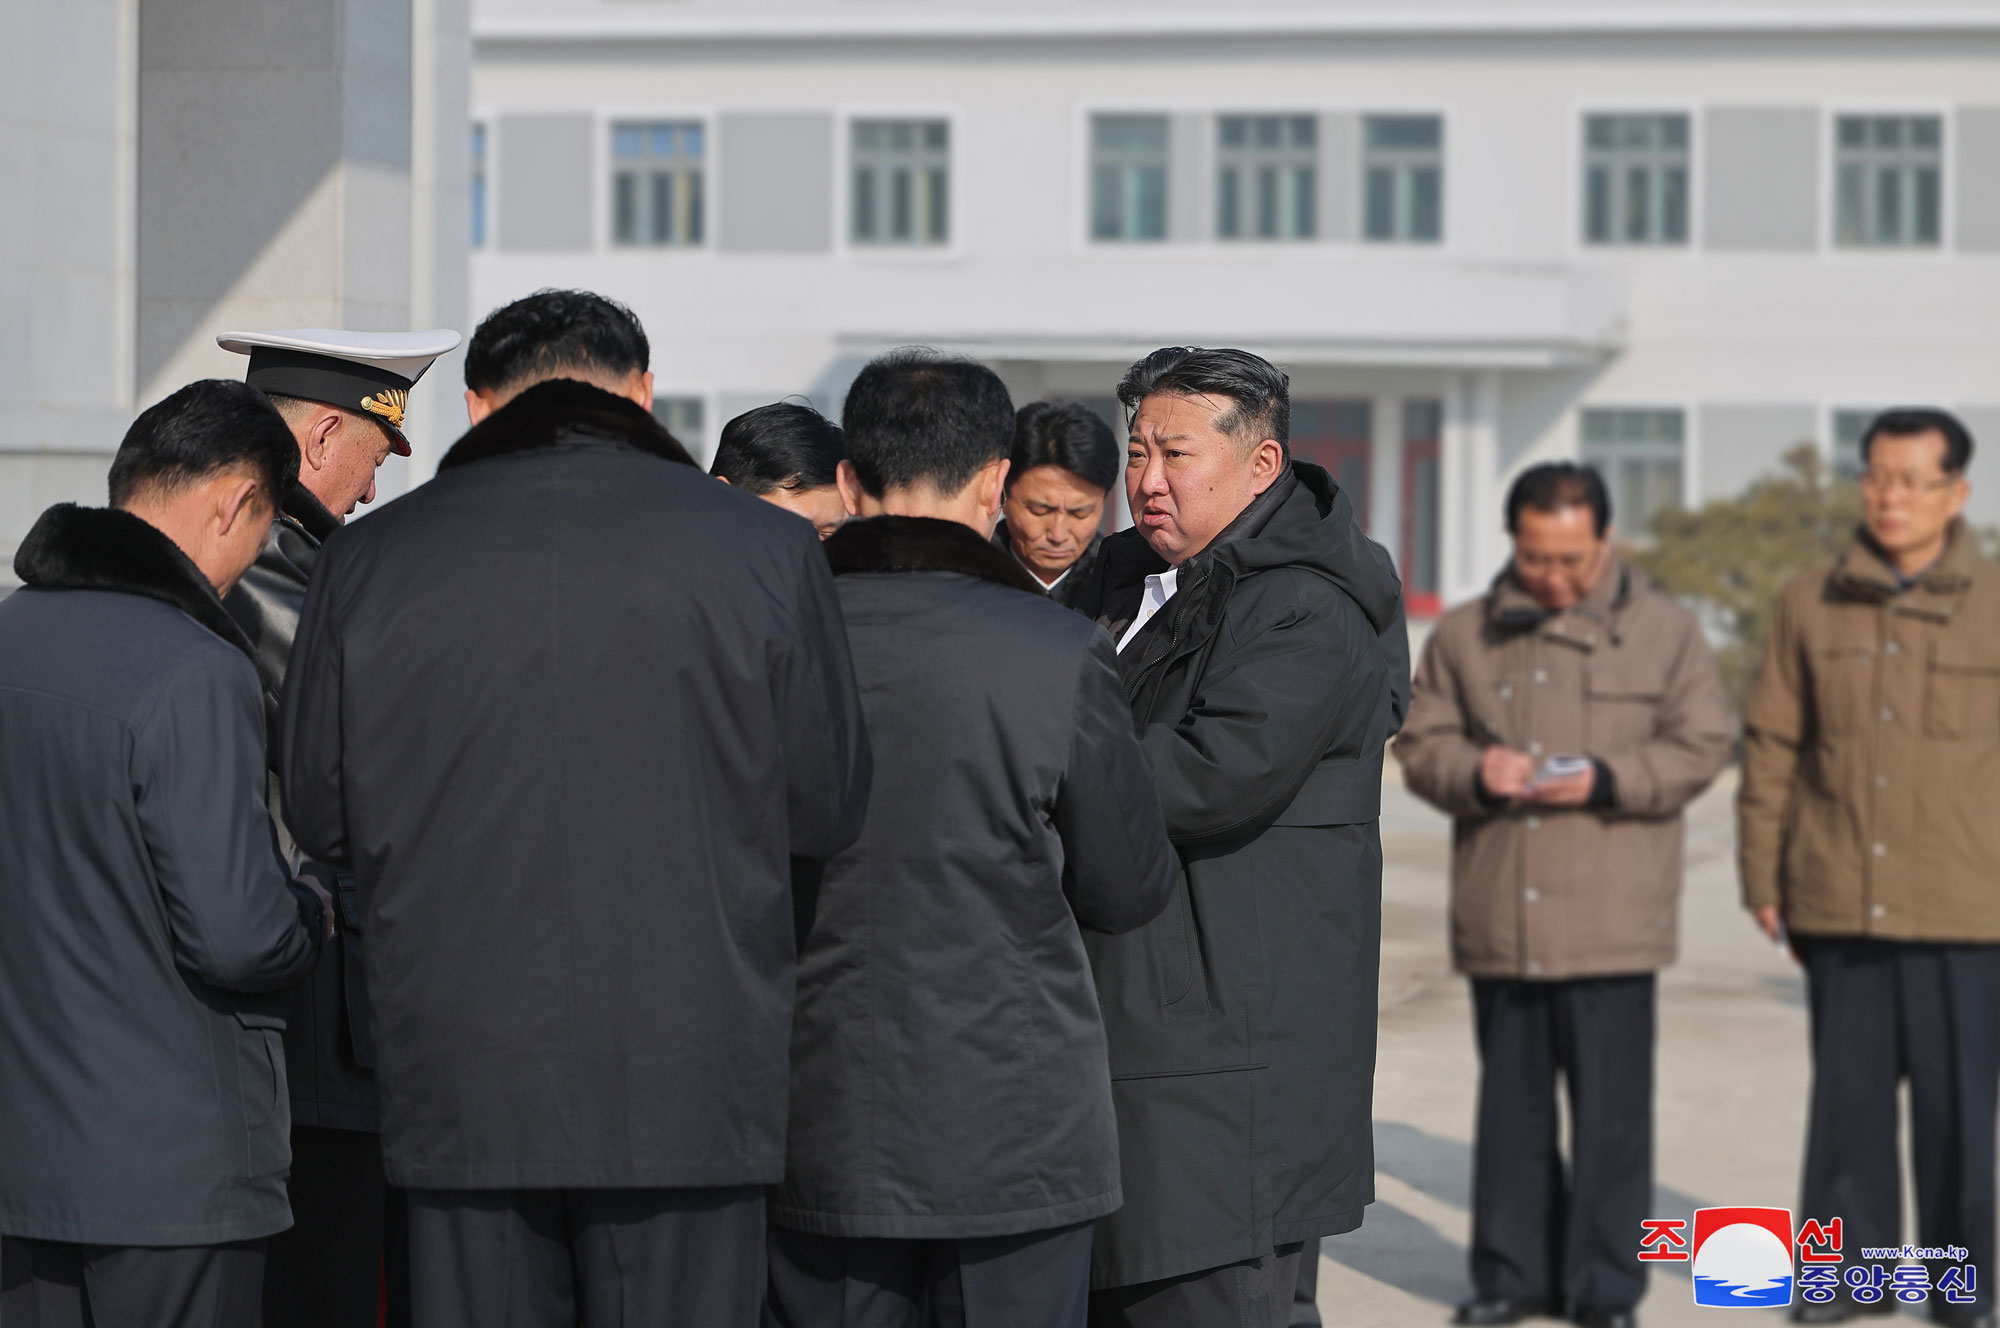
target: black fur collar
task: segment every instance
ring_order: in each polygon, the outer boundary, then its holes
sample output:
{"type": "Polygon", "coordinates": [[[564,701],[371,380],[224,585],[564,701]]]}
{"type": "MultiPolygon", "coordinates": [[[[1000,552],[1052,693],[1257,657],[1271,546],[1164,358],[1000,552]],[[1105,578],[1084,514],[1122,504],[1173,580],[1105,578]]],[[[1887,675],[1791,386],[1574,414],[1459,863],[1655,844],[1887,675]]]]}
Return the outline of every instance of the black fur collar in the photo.
{"type": "Polygon", "coordinates": [[[689,453],[649,412],[636,403],[579,380],[559,378],[547,380],[529,388],[465,433],[452,447],[437,467],[441,471],[499,456],[552,447],[574,438],[585,437],[619,444],[675,462],[695,465],[689,453]]]}
{"type": "Polygon", "coordinates": [[[46,510],[16,551],[14,571],[25,585],[47,589],[85,589],[142,595],[168,603],[255,660],[255,652],[202,573],[167,536],[143,520],[122,510],[59,504],[46,510]]]}
{"type": "Polygon", "coordinates": [[[885,516],[845,523],[823,544],[835,574],[943,571],[960,573],[1005,585],[1041,596],[1046,592],[1012,555],[999,549],[960,522],[921,517],[885,516]]]}
{"type": "Polygon", "coordinates": [[[343,523],[301,483],[294,483],[287,492],[282,507],[282,514],[296,523],[316,542],[322,543],[343,523]]]}

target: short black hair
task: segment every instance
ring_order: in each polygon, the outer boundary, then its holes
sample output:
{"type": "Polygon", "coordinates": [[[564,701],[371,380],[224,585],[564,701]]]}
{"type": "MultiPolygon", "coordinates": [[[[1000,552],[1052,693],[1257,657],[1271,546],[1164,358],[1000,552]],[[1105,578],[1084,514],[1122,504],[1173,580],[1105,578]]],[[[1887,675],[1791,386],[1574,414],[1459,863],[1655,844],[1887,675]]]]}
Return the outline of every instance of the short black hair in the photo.
{"type": "Polygon", "coordinates": [[[835,483],[838,464],[847,454],[842,429],[808,406],[781,401],[739,414],[724,425],[710,474],[759,496],[777,489],[806,490],[835,483]]]}
{"type": "Polygon", "coordinates": [[[624,304],[587,290],[544,288],[493,311],[479,325],[468,346],[464,369],[465,385],[476,392],[496,391],[573,372],[606,374],[615,377],[648,371],[651,349],[640,321],[624,304]]]}
{"type": "Polygon", "coordinates": [[[1860,444],[1860,460],[1864,468],[1868,461],[1873,441],[1879,436],[1899,438],[1910,437],[1933,431],[1940,433],[1946,443],[1942,469],[1948,475],[1960,475],[1967,469],[1974,450],[1974,440],[1965,425],[1953,415],[1941,409],[1917,407],[1899,407],[1883,411],[1870,422],[1860,444]]]}
{"type": "Polygon", "coordinates": [[[1117,481],[1121,462],[1121,448],[1111,429],[1099,415],[1083,405],[1036,401],[1021,407],[1016,417],[1010,479],[1038,467],[1052,465],[1064,469],[1094,487],[1108,491],[1117,481]]]}
{"type": "Polygon", "coordinates": [[[897,349],[872,361],[858,374],[846,397],[842,418],[850,458],[862,487],[873,496],[929,481],[944,495],[959,492],[985,464],[1010,456],[1014,433],[1014,409],[1005,385],[991,369],[974,361],[919,347],[897,349]]]}
{"type": "Polygon", "coordinates": [[[1239,349],[1183,347],[1166,347],[1153,352],[1130,367],[1117,387],[1117,395],[1129,419],[1146,397],[1160,393],[1228,398],[1234,404],[1215,418],[1215,428],[1240,440],[1275,439],[1289,460],[1289,377],[1263,357],[1239,349]]]}
{"type": "Polygon", "coordinates": [[[170,492],[230,470],[245,470],[255,477],[266,500],[274,510],[297,479],[300,461],[299,447],[284,419],[263,393],[238,380],[208,379],[190,383],[141,413],[128,429],[112,461],[108,476],[109,502],[118,508],[145,494],[170,492]]]}
{"type": "Polygon", "coordinates": [[[1553,513],[1565,508],[1581,506],[1588,508],[1592,515],[1594,532],[1600,539],[1609,527],[1612,513],[1608,490],[1601,475],[1594,469],[1567,461],[1537,464],[1523,471],[1511,486],[1506,499],[1506,525],[1510,535],[1518,534],[1519,513],[1528,508],[1545,513],[1553,513]]]}

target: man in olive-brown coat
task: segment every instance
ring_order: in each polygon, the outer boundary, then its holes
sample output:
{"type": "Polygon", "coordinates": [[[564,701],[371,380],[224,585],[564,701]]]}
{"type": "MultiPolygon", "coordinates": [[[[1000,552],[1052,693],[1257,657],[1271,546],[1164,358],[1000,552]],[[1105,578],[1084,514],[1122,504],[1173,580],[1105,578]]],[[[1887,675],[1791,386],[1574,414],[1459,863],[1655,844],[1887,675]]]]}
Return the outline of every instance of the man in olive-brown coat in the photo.
{"type": "Polygon", "coordinates": [[[1459,1324],[1506,1324],[1538,1312],[1566,1314],[1589,1328],[1628,1328],[1646,1283],[1636,1241],[1651,1202],[1651,1096],[1656,971],[1675,959],[1683,848],[1682,809],[1715,779],[1731,751],[1727,701],[1697,620],[1611,553],[1609,496],[1595,472],[1564,462],[1526,470],[1506,502],[1515,557],[1484,598],[1450,612],[1434,631],[1414,680],[1409,718],[1395,748],[1410,790],[1455,817],[1451,937],[1456,967],[1472,979],[1482,1068],[1476,1137],[1471,1272],[1475,1294],[1457,1313],[1459,1324]],[[1568,1085],[1573,1141],[1569,1184],[1558,1148],[1555,1082],[1559,1070],[1568,1085]]]}
{"type": "MultiPolygon", "coordinates": [[[[1801,1218],[1843,1219],[1844,1252],[1901,1244],[1897,1103],[1898,1079],[1908,1076],[1919,1245],[1966,1247],[1974,1278],[1932,1266],[1931,1317],[1955,1328],[1993,1322],[1996,1084],[2000,1082],[2000,704],[2000,568],[1980,557],[1961,519],[1972,440],[1958,421],[1938,410],[1893,410],[1875,420],[1863,446],[1864,527],[1840,559],[1791,583],[1778,604],[1765,657],[1745,710],[1745,773],[1738,801],[1744,903],[1774,940],[1786,931],[1808,977],[1815,1068],[1801,1218]]],[[[1827,1304],[1799,1304],[1795,1319],[1831,1323],[1862,1311],[1845,1293],[1827,1304]]]]}

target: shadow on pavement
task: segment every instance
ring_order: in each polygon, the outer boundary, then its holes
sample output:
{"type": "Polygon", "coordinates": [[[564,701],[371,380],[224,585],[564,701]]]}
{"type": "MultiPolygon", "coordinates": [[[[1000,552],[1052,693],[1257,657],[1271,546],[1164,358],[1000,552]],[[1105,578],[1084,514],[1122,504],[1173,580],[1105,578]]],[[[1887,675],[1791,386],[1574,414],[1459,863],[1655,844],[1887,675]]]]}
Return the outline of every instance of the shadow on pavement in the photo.
{"type": "Polygon", "coordinates": [[[1363,1226],[1356,1231],[1322,1240],[1321,1254],[1370,1278],[1443,1306],[1455,1306],[1467,1294],[1466,1252],[1463,1246],[1445,1238],[1422,1219],[1379,1199],[1368,1207],[1363,1226]]]}

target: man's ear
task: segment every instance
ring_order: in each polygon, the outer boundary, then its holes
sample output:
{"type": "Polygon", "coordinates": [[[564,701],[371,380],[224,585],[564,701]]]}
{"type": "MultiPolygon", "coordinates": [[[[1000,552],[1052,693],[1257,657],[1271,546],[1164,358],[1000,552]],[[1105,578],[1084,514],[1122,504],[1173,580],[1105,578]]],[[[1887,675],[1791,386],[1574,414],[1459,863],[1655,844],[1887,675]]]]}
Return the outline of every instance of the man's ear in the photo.
{"type": "Polygon", "coordinates": [[[718,481],[726,485],[730,485],[732,482],[725,476],[716,475],[718,476],[714,476],[718,481]]]}
{"type": "Polygon", "coordinates": [[[1263,494],[1284,471],[1286,464],[1284,449],[1275,439],[1264,439],[1257,443],[1251,455],[1252,481],[1253,494],[1263,494]]]}
{"type": "Polygon", "coordinates": [[[1011,458],[1001,458],[982,469],[980,480],[983,487],[981,498],[983,510],[997,517],[1004,502],[1007,478],[1011,469],[1011,458]]]}
{"type": "Polygon", "coordinates": [[[483,392],[468,388],[464,393],[464,397],[469,424],[477,426],[496,409],[497,401],[492,392],[483,392]]]}
{"type": "Polygon", "coordinates": [[[340,432],[344,425],[344,414],[336,409],[327,408],[320,411],[309,419],[299,440],[302,468],[317,472],[325,468],[333,436],[340,432]]]}
{"type": "Polygon", "coordinates": [[[266,504],[262,487],[258,480],[249,476],[229,475],[216,479],[212,494],[212,517],[217,535],[225,537],[233,533],[241,522],[267,518],[262,510],[266,504]]]}
{"type": "Polygon", "coordinates": [[[847,515],[851,518],[859,515],[862,491],[857,472],[850,461],[844,458],[836,466],[835,482],[847,515]]]}
{"type": "Polygon", "coordinates": [[[653,405],[654,395],[654,374],[650,371],[646,371],[628,376],[621,394],[650,411],[653,405]]]}

